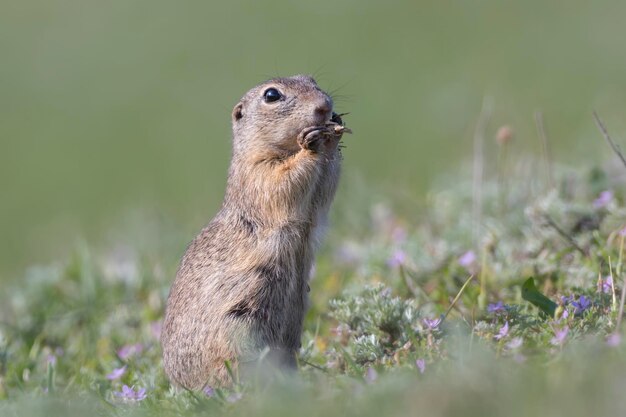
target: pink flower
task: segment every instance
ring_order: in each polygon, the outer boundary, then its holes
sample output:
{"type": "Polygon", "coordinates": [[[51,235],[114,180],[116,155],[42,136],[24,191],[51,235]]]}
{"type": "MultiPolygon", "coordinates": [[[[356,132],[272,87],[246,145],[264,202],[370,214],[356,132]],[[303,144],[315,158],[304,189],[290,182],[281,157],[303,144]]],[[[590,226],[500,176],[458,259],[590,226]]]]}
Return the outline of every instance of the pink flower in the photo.
{"type": "Polygon", "coordinates": [[[602,292],[605,293],[612,293],[613,281],[611,274],[602,280],[602,292]]]}
{"type": "Polygon", "coordinates": [[[567,326],[561,329],[555,329],[554,331],[555,335],[551,340],[551,344],[555,346],[563,345],[567,337],[569,330],[567,326]]]}
{"type": "Polygon", "coordinates": [[[509,331],[509,325],[507,320],[505,323],[500,329],[497,335],[493,336],[496,340],[500,340],[504,338],[508,335],[509,331]]]}
{"type": "Polygon", "coordinates": [[[420,373],[421,374],[423,374],[425,372],[426,364],[425,359],[421,358],[416,360],[416,365],[420,373]]]}
{"type": "Polygon", "coordinates": [[[505,312],[506,310],[502,301],[498,301],[497,303],[490,303],[487,307],[488,314],[489,313],[496,313],[505,312]]]}
{"type": "Polygon", "coordinates": [[[434,319],[424,318],[422,321],[427,328],[427,329],[432,330],[436,330],[441,322],[441,318],[434,319]]]}
{"type": "Polygon", "coordinates": [[[392,268],[397,268],[404,265],[406,263],[407,257],[406,253],[400,249],[396,250],[395,250],[391,257],[387,260],[387,265],[392,268]]]}
{"type": "Polygon", "coordinates": [[[106,378],[110,380],[116,380],[120,378],[125,374],[126,370],[126,366],[122,366],[124,367],[114,369],[112,372],[106,375],[106,378]]]}
{"type": "Polygon", "coordinates": [[[127,385],[123,385],[122,391],[118,392],[114,392],[114,395],[124,400],[131,401],[140,401],[144,400],[147,396],[145,388],[135,390],[127,385]]]}
{"type": "Polygon", "coordinates": [[[469,268],[471,266],[475,263],[477,258],[473,250],[469,250],[466,252],[458,258],[458,262],[461,266],[465,268],[469,268]]]}
{"type": "Polygon", "coordinates": [[[609,205],[613,198],[613,194],[611,190],[606,190],[601,192],[597,199],[594,200],[593,203],[594,208],[603,208],[609,205]]]}
{"type": "Polygon", "coordinates": [[[132,356],[140,354],[143,350],[143,345],[140,343],[136,343],[138,344],[126,345],[122,347],[117,351],[117,354],[121,360],[126,360],[132,356]]]}

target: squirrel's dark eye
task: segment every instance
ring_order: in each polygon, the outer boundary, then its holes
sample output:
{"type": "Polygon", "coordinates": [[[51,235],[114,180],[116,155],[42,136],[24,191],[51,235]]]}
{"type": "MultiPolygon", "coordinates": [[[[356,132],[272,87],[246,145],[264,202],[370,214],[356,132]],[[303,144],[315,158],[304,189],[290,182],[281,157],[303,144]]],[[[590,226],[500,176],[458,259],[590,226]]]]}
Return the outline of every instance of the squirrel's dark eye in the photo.
{"type": "Polygon", "coordinates": [[[270,88],[265,91],[263,96],[265,102],[270,103],[275,102],[281,99],[282,95],[276,88],[270,88]]]}

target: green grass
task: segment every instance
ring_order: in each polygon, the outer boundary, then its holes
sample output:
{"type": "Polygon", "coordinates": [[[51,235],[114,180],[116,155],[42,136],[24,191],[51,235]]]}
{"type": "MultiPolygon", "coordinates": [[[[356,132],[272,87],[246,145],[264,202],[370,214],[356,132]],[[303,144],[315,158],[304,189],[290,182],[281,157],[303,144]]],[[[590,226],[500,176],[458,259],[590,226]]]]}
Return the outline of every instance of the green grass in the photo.
{"type": "MultiPolygon", "coordinates": [[[[157,249],[139,238],[136,244],[96,250],[81,244],[69,260],[27,270],[25,276],[3,292],[0,331],[0,416],[47,415],[291,415],[366,416],[419,414],[431,416],[538,415],[619,415],[625,406],[626,344],[616,337],[623,276],[624,237],[620,233],[626,224],[626,209],[621,166],[590,169],[555,167],[556,187],[547,185],[540,161],[517,157],[504,169],[492,171],[489,163],[482,191],[480,216],[471,209],[477,195],[465,174],[430,192],[422,209],[410,216],[400,216],[392,207],[362,196],[369,203],[338,206],[332,231],[318,264],[297,375],[285,375],[260,368],[259,374],[229,390],[215,390],[210,394],[177,392],[170,387],[161,368],[158,334],[167,292],[177,264],[170,247],[157,249]],[[559,305],[552,318],[522,298],[522,283],[533,276],[540,292],[559,305]],[[145,390],[146,398],[136,401],[119,398],[123,385],[145,390]],[[112,381],[106,375],[124,366],[124,373],[112,381]],[[474,277],[462,292],[462,285],[470,276],[474,277]],[[613,287],[605,278],[613,273],[613,287]]],[[[169,225],[135,226],[147,236],[162,235],[169,225]]]]}

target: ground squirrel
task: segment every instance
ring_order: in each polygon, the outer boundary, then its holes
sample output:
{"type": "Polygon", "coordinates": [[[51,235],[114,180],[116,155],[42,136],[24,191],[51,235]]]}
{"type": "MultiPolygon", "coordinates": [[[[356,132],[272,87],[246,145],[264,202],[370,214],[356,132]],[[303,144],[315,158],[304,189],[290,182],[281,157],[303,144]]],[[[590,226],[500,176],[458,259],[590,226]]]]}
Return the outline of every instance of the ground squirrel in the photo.
{"type": "Polygon", "coordinates": [[[233,147],[226,192],[221,210],[190,244],[182,260],[168,298],[161,341],[165,371],[174,384],[190,389],[200,389],[207,385],[221,385],[230,383],[225,360],[236,366],[254,360],[264,351],[283,365],[295,366],[309,290],[308,282],[315,251],[319,244],[339,178],[341,157],[338,144],[343,132],[349,132],[333,109],[333,99],[320,89],[312,77],[300,75],[292,77],[272,79],[249,90],[232,111],[233,147]]]}

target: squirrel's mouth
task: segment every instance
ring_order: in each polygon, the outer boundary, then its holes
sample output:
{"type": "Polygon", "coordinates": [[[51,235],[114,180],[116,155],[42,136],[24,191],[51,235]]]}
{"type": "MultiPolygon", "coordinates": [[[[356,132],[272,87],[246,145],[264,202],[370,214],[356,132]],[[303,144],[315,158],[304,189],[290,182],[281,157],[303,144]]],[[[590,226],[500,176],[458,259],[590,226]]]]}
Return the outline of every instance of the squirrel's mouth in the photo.
{"type": "Polygon", "coordinates": [[[330,121],[339,125],[343,125],[343,121],[341,117],[342,116],[347,114],[349,113],[336,114],[338,113],[332,112],[332,115],[330,121]]]}
{"type": "Polygon", "coordinates": [[[330,121],[326,123],[327,127],[332,128],[334,135],[340,135],[344,133],[352,133],[351,129],[347,128],[344,124],[343,119],[342,121],[342,117],[350,113],[344,113],[338,114],[333,111],[330,121]]]}

